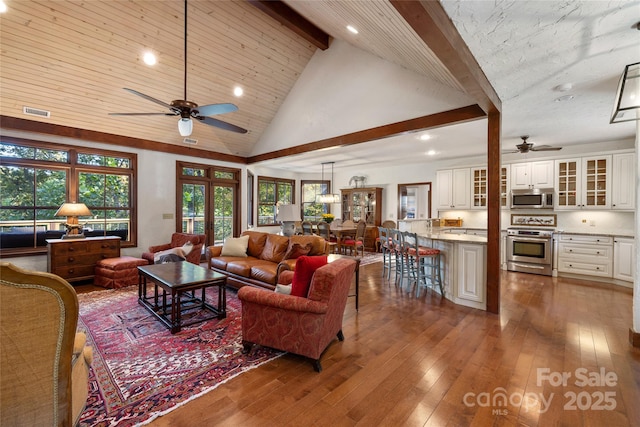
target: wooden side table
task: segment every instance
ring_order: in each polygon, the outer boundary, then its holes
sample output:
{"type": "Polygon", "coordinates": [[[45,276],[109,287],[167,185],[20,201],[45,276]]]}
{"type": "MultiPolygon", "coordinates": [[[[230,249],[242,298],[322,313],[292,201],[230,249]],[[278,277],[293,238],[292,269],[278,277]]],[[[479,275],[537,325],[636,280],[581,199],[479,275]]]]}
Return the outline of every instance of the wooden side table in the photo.
{"type": "Polygon", "coordinates": [[[92,237],[81,239],[52,239],[46,240],[48,249],[47,266],[47,271],[63,278],[69,282],[90,279],[94,278],[96,263],[100,260],[108,258],[115,258],[120,256],[120,237],[114,236],[105,236],[103,237],[92,237]]]}

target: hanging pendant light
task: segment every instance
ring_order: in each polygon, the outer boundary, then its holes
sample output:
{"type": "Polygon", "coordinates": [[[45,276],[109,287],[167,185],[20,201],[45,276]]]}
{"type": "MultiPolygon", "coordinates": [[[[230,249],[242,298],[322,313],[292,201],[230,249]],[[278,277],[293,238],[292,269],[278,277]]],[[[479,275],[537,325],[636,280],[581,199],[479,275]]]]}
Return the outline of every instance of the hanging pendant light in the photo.
{"type": "MultiPolygon", "coordinates": [[[[322,195],[316,195],[316,203],[333,204],[340,203],[340,195],[331,193],[327,194],[325,190],[322,195]]],[[[325,164],[331,164],[331,179],[330,183],[333,188],[333,168],[334,162],[322,162],[322,182],[324,182],[324,170],[325,164]]]]}

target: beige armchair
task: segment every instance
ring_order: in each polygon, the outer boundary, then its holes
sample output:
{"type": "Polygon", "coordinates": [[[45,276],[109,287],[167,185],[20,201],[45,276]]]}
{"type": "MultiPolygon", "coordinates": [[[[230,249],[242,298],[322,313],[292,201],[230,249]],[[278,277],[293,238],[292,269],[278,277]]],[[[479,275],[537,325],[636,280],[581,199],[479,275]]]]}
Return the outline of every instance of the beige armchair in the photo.
{"type": "Polygon", "coordinates": [[[84,333],[76,333],[79,309],[76,291],[64,279],[52,274],[23,270],[9,263],[1,262],[0,270],[0,426],[69,426],[76,425],[85,406],[88,393],[89,367],[92,361],[92,348],[85,346],[86,337],[84,333]]]}

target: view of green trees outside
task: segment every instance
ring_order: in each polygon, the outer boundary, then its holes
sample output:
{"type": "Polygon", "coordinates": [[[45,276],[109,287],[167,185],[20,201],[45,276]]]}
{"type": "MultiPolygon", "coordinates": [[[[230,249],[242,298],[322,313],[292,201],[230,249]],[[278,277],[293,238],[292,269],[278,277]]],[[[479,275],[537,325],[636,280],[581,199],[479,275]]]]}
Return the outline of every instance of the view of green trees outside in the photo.
{"type": "Polygon", "coordinates": [[[233,205],[234,199],[233,188],[229,187],[215,186],[214,189],[214,235],[215,243],[218,244],[222,243],[226,237],[232,237],[233,233],[233,205]]]}
{"type": "Polygon", "coordinates": [[[323,213],[328,213],[328,206],[325,204],[315,202],[317,195],[325,194],[327,187],[326,183],[316,182],[311,183],[304,183],[302,186],[302,216],[303,220],[314,222],[321,221],[323,213]]]}
{"type": "Polygon", "coordinates": [[[276,204],[291,204],[293,201],[293,184],[291,180],[283,181],[259,177],[258,182],[258,225],[276,225],[276,204]]]}
{"type": "MultiPolygon", "coordinates": [[[[205,192],[206,188],[204,184],[183,184],[182,217],[183,226],[182,231],[186,233],[201,234],[205,234],[205,192]]],[[[214,185],[213,191],[214,239],[216,243],[222,243],[225,238],[233,235],[233,208],[234,196],[232,187],[214,185]]]]}
{"type": "Polygon", "coordinates": [[[67,218],[54,216],[59,207],[65,202],[78,202],[85,203],[92,213],[92,217],[85,217],[78,219],[81,224],[87,223],[86,229],[111,230],[128,230],[130,226],[131,200],[131,172],[129,159],[95,154],[78,153],[74,159],[68,151],[19,145],[2,142],[0,146],[0,154],[2,161],[0,168],[0,233],[34,233],[47,230],[64,231],[67,218]],[[77,180],[70,180],[76,168],[86,170],[77,173],[77,180]],[[73,189],[66,187],[70,181],[77,181],[77,187],[73,189]],[[113,173],[108,173],[106,168],[113,169],[113,173]],[[85,172],[90,169],[96,169],[96,172],[85,172]]]}
{"type": "MultiPolygon", "coordinates": [[[[66,199],[66,170],[46,170],[38,168],[3,166],[0,169],[0,220],[2,232],[19,231],[23,229],[31,229],[35,226],[37,221],[59,221],[62,219],[54,217],[55,212],[66,199]]],[[[46,230],[45,224],[38,226],[42,230],[46,230]]]]}

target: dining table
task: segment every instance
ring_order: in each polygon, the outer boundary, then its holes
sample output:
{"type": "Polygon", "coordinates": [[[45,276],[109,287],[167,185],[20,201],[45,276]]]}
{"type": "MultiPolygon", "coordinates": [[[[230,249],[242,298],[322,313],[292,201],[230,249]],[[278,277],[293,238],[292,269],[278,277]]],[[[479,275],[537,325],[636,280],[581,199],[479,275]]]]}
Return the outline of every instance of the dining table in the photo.
{"type": "Polygon", "coordinates": [[[357,225],[350,226],[350,225],[346,226],[340,225],[330,225],[330,231],[336,236],[337,240],[337,249],[338,253],[342,253],[342,247],[341,247],[343,239],[348,236],[355,236],[357,229],[357,225]]]}

